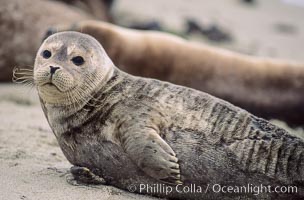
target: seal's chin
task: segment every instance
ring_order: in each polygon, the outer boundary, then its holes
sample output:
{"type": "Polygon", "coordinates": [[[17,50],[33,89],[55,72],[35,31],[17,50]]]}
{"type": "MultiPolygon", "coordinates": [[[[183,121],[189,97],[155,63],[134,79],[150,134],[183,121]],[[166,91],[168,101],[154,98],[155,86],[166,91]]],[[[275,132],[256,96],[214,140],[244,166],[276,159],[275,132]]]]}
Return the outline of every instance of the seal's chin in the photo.
{"type": "Polygon", "coordinates": [[[41,99],[45,102],[51,104],[66,105],[70,103],[66,100],[70,98],[69,97],[70,93],[72,93],[74,87],[68,89],[68,87],[60,88],[56,83],[48,82],[38,85],[37,84],[38,93],[41,99]]]}
{"type": "Polygon", "coordinates": [[[45,90],[54,90],[54,89],[60,92],[65,92],[63,91],[57,86],[55,86],[57,85],[51,82],[47,82],[49,83],[46,83],[40,86],[42,88],[45,90]]]}
{"type": "Polygon", "coordinates": [[[67,84],[63,81],[57,81],[49,80],[38,84],[38,88],[39,86],[40,90],[42,90],[46,92],[50,91],[54,93],[64,93],[68,91],[69,91],[75,87],[74,84],[67,84]]]}

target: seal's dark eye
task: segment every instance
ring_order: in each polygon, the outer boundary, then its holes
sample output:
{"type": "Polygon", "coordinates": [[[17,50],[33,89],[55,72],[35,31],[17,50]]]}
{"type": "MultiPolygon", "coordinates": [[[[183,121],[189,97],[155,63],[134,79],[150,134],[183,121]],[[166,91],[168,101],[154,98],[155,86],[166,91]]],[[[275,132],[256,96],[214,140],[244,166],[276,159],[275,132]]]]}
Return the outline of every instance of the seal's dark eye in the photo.
{"type": "Polygon", "coordinates": [[[44,50],[42,53],[43,58],[47,59],[51,57],[52,55],[52,53],[48,50],[44,50]]]}
{"type": "Polygon", "coordinates": [[[72,62],[76,65],[79,66],[83,64],[84,64],[85,61],[84,61],[83,57],[79,56],[74,57],[72,58],[72,62]]]}

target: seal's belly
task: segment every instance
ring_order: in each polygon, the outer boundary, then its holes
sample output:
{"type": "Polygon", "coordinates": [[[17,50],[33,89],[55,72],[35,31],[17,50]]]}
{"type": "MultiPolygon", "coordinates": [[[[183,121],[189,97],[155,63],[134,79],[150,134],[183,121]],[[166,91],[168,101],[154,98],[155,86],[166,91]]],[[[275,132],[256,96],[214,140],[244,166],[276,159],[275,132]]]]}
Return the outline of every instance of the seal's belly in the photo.
{"type": "Polygon", "coordinates": [[[78,143],[75,150],[73,151],[61,145],[61,147],[68,160],[74,165],[79,166],[86,167],[95,173],[98,172],[97,176],[98,175],[105,179],[108,184],[115,186],[122,189],[143,194],[152,194],[156,196],[162,197],[182,199],[199,199],[203,194],[195,194],[181,193],[174,190],[170,193],[166,194],[158,191],[151,191],[144,189],[140,190],[142,186],[146,186],[155,187],[159,186],[172,188],[172,185],[167,185],[148,176],[134,164],[120,146],[109,141],[105,141],[99,142],[96,140],[88,140],[78,143]]]}
{"type": "Polygon", "coordinates": [[[96,175],[102,176],[109,184],[114,185],[118,187],[123,188],[127,185],[139,183],[155,183],[155,180],[149,177],[134,164],[120,146],[109,141],[98,141],[95,139],[87,139],[85,140],[79,140],[73,149],[70,147],[62,143],[60,145],[62,149],[64,154],[71,164],[78,166],[86,167],[94,171],[97,169],[101,173],[96,175]]]}

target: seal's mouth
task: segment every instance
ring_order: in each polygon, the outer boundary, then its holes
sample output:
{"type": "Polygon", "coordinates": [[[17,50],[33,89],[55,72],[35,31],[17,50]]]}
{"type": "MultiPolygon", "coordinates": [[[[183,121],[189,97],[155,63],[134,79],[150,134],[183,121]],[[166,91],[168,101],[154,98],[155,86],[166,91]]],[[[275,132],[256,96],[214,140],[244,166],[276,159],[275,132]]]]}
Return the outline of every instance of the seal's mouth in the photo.
{"type": "Polygon", "coordinates": [[[54,84],[54,83],[50,81],[51,82],[47,82],[41,85],[43,87],[52,88],[56,89],[61,92],[62,92],[59,87],[54,84]]]}
{"type": "Polygon", "coordinates": [[[46,83],[43,85],[52,86],[56,87],[56,85],[51,82],[47,83],[46,83]]]}

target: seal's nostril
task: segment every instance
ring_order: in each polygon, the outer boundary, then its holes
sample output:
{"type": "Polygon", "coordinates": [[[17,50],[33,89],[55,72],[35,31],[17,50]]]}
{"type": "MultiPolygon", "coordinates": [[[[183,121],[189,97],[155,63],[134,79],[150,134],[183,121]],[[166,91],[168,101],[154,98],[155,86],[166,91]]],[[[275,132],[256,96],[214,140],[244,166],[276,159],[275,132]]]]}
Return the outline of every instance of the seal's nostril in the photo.
{"type": "Polygon", "coordinates": [[[60,69],[60,67],[56,67],[50,66],[50,73],[53,74],[54,74],[57,69],[60,69]]]}

